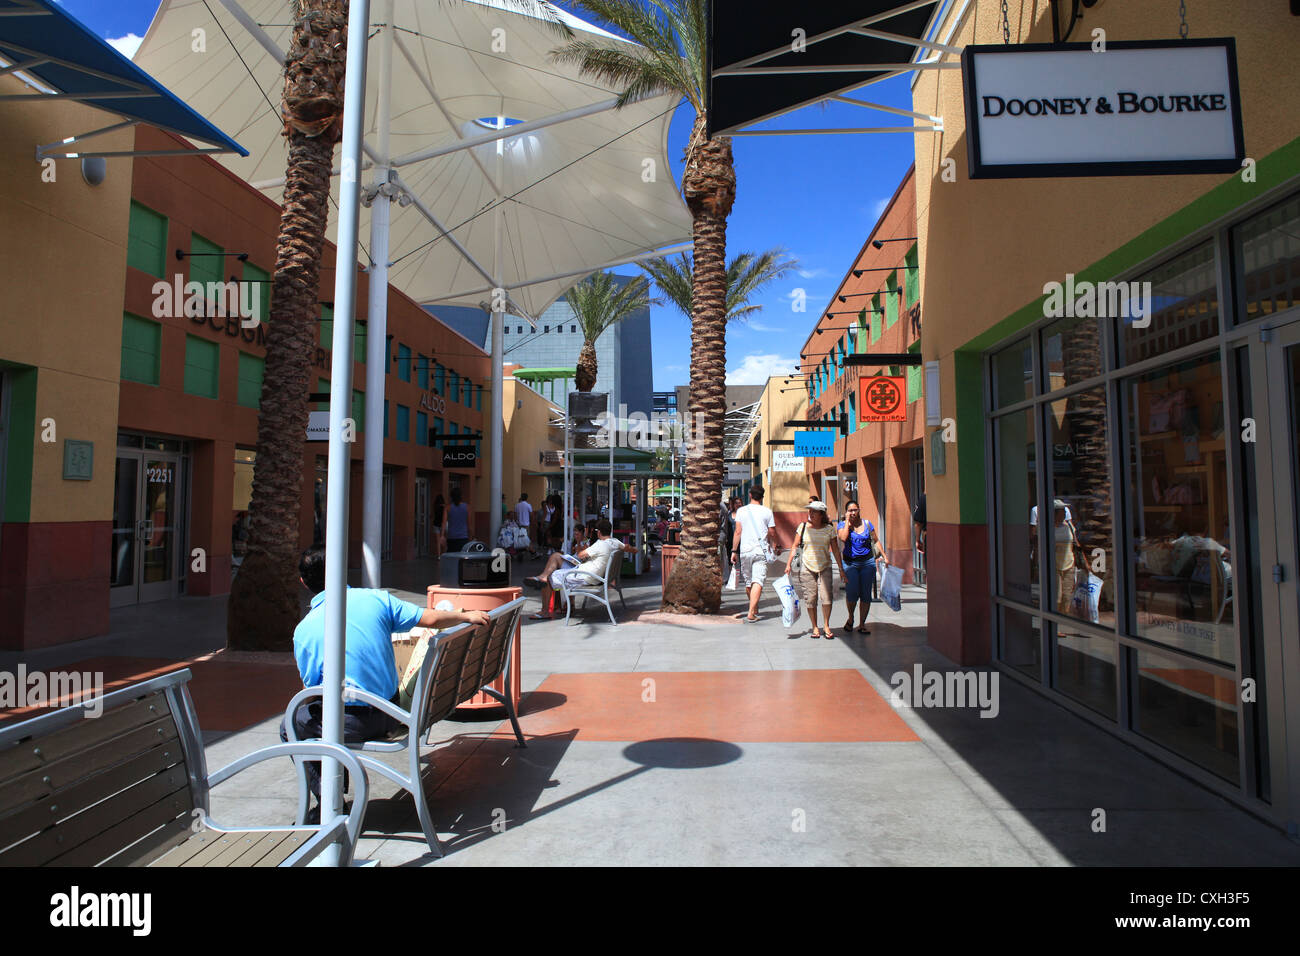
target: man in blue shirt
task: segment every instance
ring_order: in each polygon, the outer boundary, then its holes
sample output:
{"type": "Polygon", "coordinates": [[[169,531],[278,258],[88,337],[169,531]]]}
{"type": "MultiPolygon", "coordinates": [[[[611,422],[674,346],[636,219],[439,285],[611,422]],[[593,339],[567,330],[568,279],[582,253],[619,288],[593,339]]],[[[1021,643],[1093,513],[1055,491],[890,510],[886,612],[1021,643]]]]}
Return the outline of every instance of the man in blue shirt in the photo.
{"type": "MultiPolygon", "coordinates": [[[[392,645],[392,634],[406,632],[417,626],[442,629],[463,623],[482,625],[489,621],[486,611],[441,611],[418,607],[381,590],[347,588],[345,656],[345,684],[358,687],[381,698],[396,702],[399,677],[392,645]]],[[[301,583],[313,594],[310,611],[295,630],[294,653],[305,687],[317,686],[322,683],[325,634],[325,549],[317,547],[303,553],[299,567],[301,583]]],[[[386,714],[366,704],[350,704],[344,708],[344,740],[351,743],[384,738],[397,723],[386,714]]],[[[293,718],[298,739],[319,739],[321,735],[321,700],[317,698],[299,706],[293,718]]],[[[319,799],[319,763],[306,763],[311,792],[319,799]]],[[[287,732],[282,725],[281,740],[287,740],[287,732]]]]}

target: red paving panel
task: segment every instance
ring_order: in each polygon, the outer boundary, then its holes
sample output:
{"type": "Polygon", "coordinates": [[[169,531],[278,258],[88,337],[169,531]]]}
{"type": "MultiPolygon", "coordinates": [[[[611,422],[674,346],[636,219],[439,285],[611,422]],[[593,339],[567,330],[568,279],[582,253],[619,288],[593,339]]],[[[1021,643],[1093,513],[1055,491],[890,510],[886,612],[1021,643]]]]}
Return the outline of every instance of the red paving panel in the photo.
{"type": "MultiPolygon", "coordinates": [[[[577,740],[632,741],[674,737],[704,738],[737,742],[836,742],[917,741],[918,737],[857,670],[837,670],[550,674],[531,697],[535,707],[556,700],[556,705],[532,711],[529,697],[523,698],[521,724],[526,735],[543,735],[575,730],[577,740]]],[[[497,735],[511,733],[507,722],[496,729],[497,735]]]]}
{"type": "MultiPolygon", "coordinates": [[[[282,715],[288,702],[302,687],[302,681],[292,661],[282,664],[231,662],[197,660],[191,661],[121,657],[98,657],[59,667],[60,671],[103,672],[104,693],[189,666],[193,674],[188,686],[195,705],[200,729],[206,731],[238,731],[273,716],[282,715]]],[[[38,707],[0,711],[0,724],[39,712],[38,707]]]]}

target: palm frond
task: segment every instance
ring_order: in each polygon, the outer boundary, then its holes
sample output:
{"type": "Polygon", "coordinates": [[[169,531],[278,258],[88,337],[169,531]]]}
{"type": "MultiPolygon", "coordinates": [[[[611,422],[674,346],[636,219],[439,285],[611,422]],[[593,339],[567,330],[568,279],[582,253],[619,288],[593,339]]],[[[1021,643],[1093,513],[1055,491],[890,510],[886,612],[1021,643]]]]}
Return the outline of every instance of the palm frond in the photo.
{"type": "MultiPolygon", "coordinates": [[[[749,301],[760,289],[787,274],[798,266],[798,261],[788,256],[783,248],[778,247],[761,253],[742,252],[732,258],[727,267],[726,315],[728,323],[745,321],[761,311],[761,305],[751,305],[749,301]]],[[[659,289],[687,317],[691,317],[693,298],[693,264],[689,254],[682,253],[670,260],[662,257],[644,261],[641,266],[654,280],[659,289]]]]}
{"type": "Polygon", "coordinates": [[[638,276],[620,287],[613,274],[601,271],[593,274],[569,290],[565,297],[583,333],[585,341],[594,344],[606,330],[634,313],[660,302],[648,296],[649,282],[644,276],[638,276]]]}

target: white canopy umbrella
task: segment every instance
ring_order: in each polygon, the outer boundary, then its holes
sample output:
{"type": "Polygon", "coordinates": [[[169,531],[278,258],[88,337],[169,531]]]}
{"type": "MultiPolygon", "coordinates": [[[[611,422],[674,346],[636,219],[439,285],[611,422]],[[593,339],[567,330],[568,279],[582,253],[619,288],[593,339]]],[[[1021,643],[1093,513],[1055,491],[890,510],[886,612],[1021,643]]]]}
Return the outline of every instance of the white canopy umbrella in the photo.
{"type": "MultiPolygon", "coordinates": [[[[579,77],[574,67],[554,65],[547,54],[563,41],[553,28],[496,0],[392,0],[391,30],[384,22],[383,0],[374,0],[365,110],[366,166],[392,167],[412,205],[392,211],[389,246],[391,284],[420,303],[477,306],[497,286],[482,274],[493,272],[495,209],[503,226],[499,277],[518,309],[535,317],[585,273],[687,239],[692,226],[667,162],[667,134],[677,97],[659,96],[613,111],[616,89],[579,77]],[[381,93],[390,88],[388,154],[381,152],[381,93]],[[494,127],[501,116],[525,132],[511,131],[500,152],[494,127]],[[384,45],[391,39],[391,84],[384,83],[384,45]],[[442,236],[440,225],[468,252],[468,257],[442,236]]],[[[205,117],[246,145],[251,156],[220,161],[278,202],[285,170],[286,147],[279,112],[283,75],[281,51],[287,49],[291,35],[289,0],[163,0],[134,60],[205,117]],[[195,29],[205,30],[207,52],[192,51],[195,29]]],[[[627,43],[556,8],[556,15],[578,33],[607,38],[612,46],[627,43]]],[[[362,235],[369,229],[370,211],[362,210],[362,235]]]]}
{"type": "MultiPolygon", "coordinates": [[[[652,97],[615,111],[616,90],[579,77],[576,68],[552,64],[548,55],[562,40],[550,25],[496,0],[430,4],[427,0],[376,0],[373,18],[368,0],[351,0],[343,141],[332,193],[340,214],[329,223],[342,263],[368,227],[371,243],[359,258],[371,274],[368,335],[363,557],[366,585],[379,586],[383,395],[386,369],[386,289],[389,282],[420,303],[477,304],[489,297],[494,310],[491,425],[490,538],[496,541],[502,480],[502,324],[505,310],[535,317],[577,280],[594,270],[673,250],[662,247],[689,239],[692,225],[671,173],[665,146],[676,96],[652,97]],[[370,165],[370,185],[363,194],[358,183],[370,165]],[[368,33],[369,51],[355,41],[368,33]]],[[[284,55],[292,30],[289,0],[163,0],[134,60],[204,116],[245,143],[251,155],[221,161],[234,172],[280,202],[287,154],[279,110],[284,55]]],[[[351,386],[353,270],[336,269],[329,469],[325,684],[340,691],[324,695],[322,737],[341,743],[349,452],[341,437],[351,386]]],[[[321,796],[323,817],[342,806],[338,767],[325,760],[321,796]]],[[[554,13],[576,32],[602,37],[613,46],[627,43],[557,9],[554,13]]]]}

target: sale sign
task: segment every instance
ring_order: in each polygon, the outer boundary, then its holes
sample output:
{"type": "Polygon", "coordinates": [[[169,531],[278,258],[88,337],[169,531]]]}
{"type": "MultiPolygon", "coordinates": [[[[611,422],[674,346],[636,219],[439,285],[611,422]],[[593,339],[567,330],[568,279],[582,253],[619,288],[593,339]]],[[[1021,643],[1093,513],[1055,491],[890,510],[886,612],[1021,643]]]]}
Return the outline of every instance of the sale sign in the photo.
{"type": "Polygon", "coordinates": [[[906,377],[873,376],[861,378],[859,382],[859,399],[858,420],[863,423],[872,422],[907,421],[906,377]]]}

